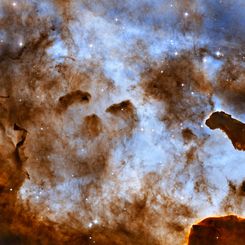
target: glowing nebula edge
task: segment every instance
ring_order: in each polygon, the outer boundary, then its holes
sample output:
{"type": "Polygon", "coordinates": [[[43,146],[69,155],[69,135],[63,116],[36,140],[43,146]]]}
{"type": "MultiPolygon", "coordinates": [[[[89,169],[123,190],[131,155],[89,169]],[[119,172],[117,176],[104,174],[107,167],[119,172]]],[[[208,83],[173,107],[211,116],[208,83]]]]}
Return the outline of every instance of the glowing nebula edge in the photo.
{"type": "Polygon", "coordinates": [[[25,238],[23,244],[123,244],[177,245],[185,244],[192,225],[207,217],[230,215],[245,216],[245,158],[244,151],[236,149],[223,131],[209,129],[205,122],[214,111],[223,111],[244,123],[245,93],[245,0],[185,0],[181,1],[165,0],[72,0],[26,0],[14,1],[0,0],[0,210],[1,214],[0,237],[18,235],[25,238]]]}

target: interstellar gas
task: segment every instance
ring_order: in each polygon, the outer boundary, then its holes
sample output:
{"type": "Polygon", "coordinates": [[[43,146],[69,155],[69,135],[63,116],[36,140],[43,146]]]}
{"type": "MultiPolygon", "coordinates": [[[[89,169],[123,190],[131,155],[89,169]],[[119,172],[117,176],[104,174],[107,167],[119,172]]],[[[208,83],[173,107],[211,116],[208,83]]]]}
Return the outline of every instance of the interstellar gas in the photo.
{"type": "Polygon", "coordinates": [[[194,245],[217,244],[236,245],[245,244],[245,226],[242,218],[245,214],[245,123],[245,51],[245,0],[72,0],[0,0],[0,244],[27,245],[71,244],[128,245],[194,245]]]}

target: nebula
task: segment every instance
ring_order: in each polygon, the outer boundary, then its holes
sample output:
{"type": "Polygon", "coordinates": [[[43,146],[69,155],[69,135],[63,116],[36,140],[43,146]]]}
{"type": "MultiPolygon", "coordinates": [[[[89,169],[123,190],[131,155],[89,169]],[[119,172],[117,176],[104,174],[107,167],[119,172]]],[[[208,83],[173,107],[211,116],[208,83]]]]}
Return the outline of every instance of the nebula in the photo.
{"type": "Polygon", "coordinates": [[[216,217],[212,217],[208,218],[193,226],[191,232],[189,241],[189,245],[196,244],[215,244],[219,245],[220,244],[224,244],[237,245],[245,243],[245,233],[244,235],[245,227],[245,220],[232,215],[224,217],[216,217]]]}
{"type": "Polygon", "coordinates": [[[245,157],[244,153],[245,57],[245,5],[243,0],[232,1],[228,0],[137,0],[133,1],[99,0],[42,0],[1,0],[0,5],[0,211],[0,244],[48,244],[163,245],[206,244],[199,241],[208,235],[210,244],[242,244],[245,211],[245,157]],[[226,238],[229,229],[232,234],[232,238],[226,238]]]}

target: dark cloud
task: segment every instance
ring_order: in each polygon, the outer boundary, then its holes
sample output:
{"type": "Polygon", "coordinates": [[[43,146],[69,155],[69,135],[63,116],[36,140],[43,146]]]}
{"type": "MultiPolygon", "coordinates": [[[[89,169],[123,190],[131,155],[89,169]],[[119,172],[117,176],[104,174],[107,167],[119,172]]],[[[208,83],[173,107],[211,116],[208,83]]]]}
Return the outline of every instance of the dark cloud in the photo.
{"type": "Polygon", "coordinates": [[[216,245],[227,244],[241,245],[245,243],[244,229],[245,223],[244,219],[230,215],[232,216],[216,217],[212,217],[205,219],[199,223],[193,226],[191,231],[188,245],[203,244],[203,245],[210,244],[218,244],[216,245]]]}
{"type": "Polygon", "coordinates": [[[60,97],[58,101],[58,111],[66,111],[70,105],[77,103],[81,103],[81,104],[85,103],[85,104],[89,102],[91,98],[91,95],[87,92],[82,91],[80,90],[76,90],[78,91],[73,91],[65,95],[60,97]]]}
{"type": "Polygon", "coordinates": [[[232,118],[231,115],[224,113],[226,112],[221,111],[219,112],[215,112],[206,120],[206,124],[209,128],[213,130],[219,128],[220,129],[228,136],[232,143],[235,149],[240,150],[245,150],[245,124],[241,122],[238,120],[232,118]]]}
{"type": "Polygon", "coordinates": [[[245,103],[245,85],[244,81],[245,75],[245,71],[244,64],[239,61],[239,56],[238,59],[227,59],[221,69],[217,75],[217,84],[215,90],[216,90],[216,94],[221,98],[223,102],[238,113],[243,113],[244,109],[243,110],[245,103]]]}
{"type": "Polygon", "coordinates": [[[211,109],[213,105],[211,99],[212,88],[208,81],[205,78],[203,74],[194,64],[192,55],[188,53],[178,54],[178,57],[170,57],[165,60],[162,65],[158,66],[158,65],[150,67],[142,76],[142,86],[146,95],[163,102],[165,107],[165,111],[164,115],[159,115],[168,126],[176,126],[186,121],[190,121],[200,125],[205,117],[207,108],[211,109]]]}

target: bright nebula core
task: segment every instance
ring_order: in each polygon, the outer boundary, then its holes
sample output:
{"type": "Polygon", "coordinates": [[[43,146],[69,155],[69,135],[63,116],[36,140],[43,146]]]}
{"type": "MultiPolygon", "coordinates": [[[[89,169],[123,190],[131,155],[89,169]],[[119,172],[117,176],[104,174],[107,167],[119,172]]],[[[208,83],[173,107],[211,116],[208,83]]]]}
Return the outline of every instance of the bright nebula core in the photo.
{"type": "Polygon", "coordinates": [[[245,245],[245,181],[245,0],[15,0],[0,0],[0,245],[85,245],[89,244],[108,245],[245,245]]]}

